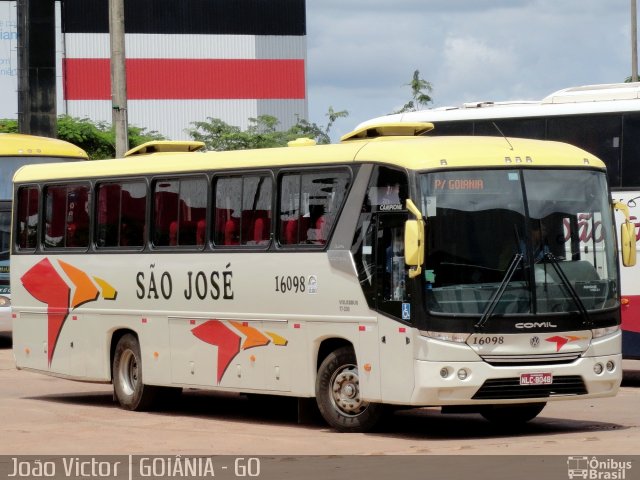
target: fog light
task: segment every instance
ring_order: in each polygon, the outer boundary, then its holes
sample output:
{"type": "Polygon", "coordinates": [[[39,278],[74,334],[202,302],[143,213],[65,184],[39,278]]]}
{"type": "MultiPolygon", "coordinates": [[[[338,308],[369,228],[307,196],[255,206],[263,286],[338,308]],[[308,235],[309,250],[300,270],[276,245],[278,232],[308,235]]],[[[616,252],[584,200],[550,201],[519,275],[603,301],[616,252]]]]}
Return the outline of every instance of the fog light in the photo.
{"type": "Polygon", "coordinates": [[[613,372],[615,368],[615,363],[612,361],[608,361],[606,364],[606,368],[608,372],[613,372]]]}
{"type": "Polygon", "coordinates": [[[600,363],[596,363],[594,366],[594,370],[595,374],[600,375],[603,371],[604,368],[602,364],[600,363]]]}
{"type": "Polygon", "coordinates": [[[442,378],[446,378],[450,375],[449,374],[448,368],[445,367],[440,370],[440,375],[442,378]]]}
{"type": "Polygon", "coordinates": [[[459,380],[464,380],[468,377],[468,373],[466,369],[459,369],[457,373],[457,378],[458,376],[459,380]]]}

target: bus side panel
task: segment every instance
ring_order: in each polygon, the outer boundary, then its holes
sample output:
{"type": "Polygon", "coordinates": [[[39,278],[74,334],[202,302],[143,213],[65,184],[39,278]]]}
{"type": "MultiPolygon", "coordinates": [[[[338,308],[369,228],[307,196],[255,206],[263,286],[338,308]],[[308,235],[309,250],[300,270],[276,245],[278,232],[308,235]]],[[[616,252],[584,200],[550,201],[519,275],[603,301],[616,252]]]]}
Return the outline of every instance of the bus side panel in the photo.
{"type": "Polygon", "coordinates": [[[379,325],[374,320],[367,322],[361,322],[358,329],[359,331],[356,353],[359,369],[360,390],[363,397],[370,401],[376,401],[380,402],[382,398],[381,385],[381,372],[384,368],[381,362],[380,347],[382,340],[379,330],[379,325]],[[366,367],[370,364],[370,368],[366,367]]]}
{"type": "Polygon", "coordinates": [[[379,326],[380,336],[385,339],[380,345],[381,392],[386,401],[390,403],[404,403],[407,398],[411,398],[414,389],[415,349],[415,342],[412,334],[415,330],[396,321],[383,317],[379,317],[379,326]]]}
{"type": "Polygon", "coordinates": [[[51,364],[51,370],[60,374],[75,377],[85,378],[88,353],[88,344],[90,340],[90,325],[87,324],[90,316],[81,314],[71,313],[68,316],[64,326],[61,330],[55,348],[56,351],[51,364]]]}
{"type": "Polygon", "coordinates": [[[191,331],[201,326],[204,322],[182,318],[170,318],[169,323],[171,366],[171,379],[172,383],[189,385],[208,386],[212,387],[217,385],[216,377],[213,373],[217,362],[217,351],[213,348],[208,348],[207,343],[199,342],[191,331]]]}
{"type": "Polygon", "coordinates": [[[14,319],[13,338],[13,351],[18,368],[25,368],[39,370],[45,372],[49,370],[48,363],[48,352],[47,329],[48,320],[47,313],[21,313],[14,319]]]}
{"type": "Polygon", "coordinates": [[[156,385],[171,385],[171,366],[170,329],[167,317],[162,315],[148,315],[144,314],[129,316],[129,325],[137,334],[139,340],[141,353],[143,373],[143,380],[145,384],[156,385]]]}
{"type": "Polygon", "coordinates": [[[304,340],[300,339],[303,335],[300,328],[293,328],[297,326],[288,322],[271,322],[265,321],[262,325],[264,333],[270,340],[269,350],[266,356],[265,375],[265,389],[276,391],[290,391],[301,359],[299,353],[303,349],[299,348],[304,345],[304,340]]]}

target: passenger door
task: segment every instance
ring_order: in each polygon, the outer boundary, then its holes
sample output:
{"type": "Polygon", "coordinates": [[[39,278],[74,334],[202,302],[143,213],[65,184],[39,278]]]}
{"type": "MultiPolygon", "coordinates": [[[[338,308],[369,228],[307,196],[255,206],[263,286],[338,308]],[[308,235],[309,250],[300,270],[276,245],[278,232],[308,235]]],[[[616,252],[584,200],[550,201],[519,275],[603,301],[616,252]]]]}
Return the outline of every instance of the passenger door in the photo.
{"type": "Polygon", "coordinates": [[[376,244],[377,309],[379,313],[378,328],[380,339],[380,353],[382,396],[385,400],[405,401],[410,397],[414,387],[414,351],[411,330],[411,310],[410,293],[407,289],[408,285],[407,272],[404,261],[404,224],[408,217],[406,213],[379,213],[377,219],[376,244]]]}

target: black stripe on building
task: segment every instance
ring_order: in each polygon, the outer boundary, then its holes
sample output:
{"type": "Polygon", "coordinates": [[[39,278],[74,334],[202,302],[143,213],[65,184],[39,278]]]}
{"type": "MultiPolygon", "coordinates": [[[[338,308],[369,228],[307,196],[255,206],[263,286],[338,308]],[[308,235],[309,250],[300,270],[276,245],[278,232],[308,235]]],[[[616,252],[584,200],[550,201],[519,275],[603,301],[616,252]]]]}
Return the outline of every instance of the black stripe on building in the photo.
{"type": "MultiPolygon", "coordinates": [[[[302,36],[306,34],[306,23],[305,0],[125,0],[125,29],[126,33],[151,34],[216,34],[302,36]]],[[[63,33],[108,33],[108,0],[64,0],[62,4],[63,26],[63,33]]]]}

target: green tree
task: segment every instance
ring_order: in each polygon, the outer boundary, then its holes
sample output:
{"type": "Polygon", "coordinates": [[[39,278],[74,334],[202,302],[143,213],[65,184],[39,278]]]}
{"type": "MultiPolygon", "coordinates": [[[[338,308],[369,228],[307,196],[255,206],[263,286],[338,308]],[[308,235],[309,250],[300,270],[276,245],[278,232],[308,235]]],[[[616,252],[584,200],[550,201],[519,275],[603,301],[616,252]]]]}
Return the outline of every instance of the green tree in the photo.
{"type": "Polygon", "coordinates": [[[192,122],[193,127],[187,131],[192,139],[204,142],[208,150],[218,151],[263,148],[286,146],[289,141],[302,137],[313,139],[320,144],[330,144],[329,132],[335,121],[348,116],[348,111],[335,111],[330,106],[327,115],[329,122],[324,128],[307,120],[298,118],[295,124],[287,130],[283,131],[278,129],[279,122],[277,118],[269,115],[262,115],[255,118],[250,118],[248,127],[244,131],[239,127],[230,125],[220,119],[209,117],[204,121],[192,122]]]}
{"type": "Polygon", "coordinates": [[[17,120],[9,119],[0,119],[0,133],[18,133],[18,124],[17,120]]]}
{"type": "MultiPolygon", "coordinates": [[[[98,159],[113,158],[115,154],[115,135],[110,125],[105,122],[94,122],[86,118],[77,118],[64,115],[58,117],[57,124],[57,135],[59,139],[69,142],[85,150],[91,159],[98,159]]],[[[148,141],[166,139],[156,131],[148,131],[144,128],[133,126],[129,126],[128,130],[130,146],[132,148],[148,141]]],[[[9,133],[18,133],[18,120],[6,119],[0,119],[0,132],[9,133]]]]}
{"type": "Polygon", "coordinates": [[[425,108],[428,104],[432,102],[432,97],[429,95],[433,92],[433,87],[431,83],[421,78],[419,70],[415,70],[413,73],[413,77],[409,83],[404,85],[411,87],[412,97],[400,110],[393,113],[401,113],[415,111],[421,108],[425,108]]]}

